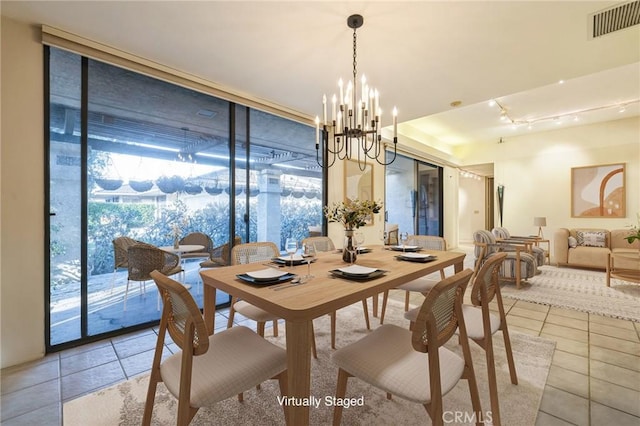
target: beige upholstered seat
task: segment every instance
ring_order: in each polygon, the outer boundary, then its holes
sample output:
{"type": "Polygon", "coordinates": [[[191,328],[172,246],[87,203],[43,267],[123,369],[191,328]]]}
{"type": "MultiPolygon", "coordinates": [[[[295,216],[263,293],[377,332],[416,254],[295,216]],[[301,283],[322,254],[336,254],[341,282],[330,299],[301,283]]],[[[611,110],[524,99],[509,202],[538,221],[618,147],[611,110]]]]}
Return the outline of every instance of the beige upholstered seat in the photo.
{"type": "MultiPolygon", "coordinates": [[[[329,237],[325,236],[317,236],[315,237],[309,237],[303,240],[301,244],[313,244],[317,252],[331,252],[336,250],[335,245],[329,237]]],[[[336,331],[336,313],[335,311],[330,314],[331,320],[331,348],[336,349],[335,341],[336,331]]],[[[362,300],[363,310],[367,329],[370,330],[370,324],[368,312],[367,300],[362,300]]]]}
{"type": "MultiPolygon", "coordinates": [[[[409,301],[411,292],[418,292],[424,295],[440,281],[425,277],[424,276],[397,287],[395,289],[405,290],[405,312],[409,310],[409,301]]],[[[407,245],[414,245],[422,247],[426,251],[430,250],[447,251],[447,244],[445,239],[437,236],[419,235],[411,235],[407,241],[407,245]]],[[[380,324],[383,324],[386,308],[388,296],[388,291],[383,292],[383,301],[380,319],[380,324]]],[[[444,269],[440,269],[440,279],[445,279],[444,269]]]]}
{"type": "MultiPolygon", "coordinates": [[[[462,321],[462,298],[473,271],[467,269],[438,283],[428,294],[419,311],[414,330],[409,331],[394,325],[383,325],[362,339],[335,352],[331,358],[339,368],[336,397],[345,398],[348,377],[354,376],[386,392],[389,399],[392,394],[411,401],[423,404],[434,425],[443,425],[443,411],[442,396],[449,392],[462,377],[468,380],[472,404],[479,425],[482,420],[480,401],[464,321],[462,321]],[[443,346],[453,335],[459,327],[461,337],[462,357],[443,346]]],[[[334,410],[334,424],[340,423],[343,408],[337,404],[334,410]]]]}
{"type": "MultiPolygon", "coordinates": [[[[188,425],[200,407],[210,406],[218,402],[250,389],[264,381],[273,378],[279,380],[281,395],[286,396],[287,389],[286,351],[268,342],[246,327],[239,326],[208,336],[203,318],[192,296],[181,284],[170,279],[155,270],[151,275],[159,289],[164,303],[150,378],[142,425],[150,425],[157,386],[157,382],[164,382],[170,393],[178,399],[177,425],[188,425]],[[162,356],[167,330],[175,343],[181,350],[162,362],[162,356]]],[[[284,412],[283,425],[287,419],[286,407],[284,412]]]]}
{"type": "Polygon", "coordinates": [[[144,243],[139,243],[133,245],[128,248],[128,279],[124,299],[124,305],[123,310],[126,310],[127,300],[129,285],[131,281],[137,281],[142,283],[144,293],[146,281],[151,280],[151,272],[157,270],[165,276],[175,275],[183,272],[178,256],[176,254],[164,251],[152,245],[144,243]]]}

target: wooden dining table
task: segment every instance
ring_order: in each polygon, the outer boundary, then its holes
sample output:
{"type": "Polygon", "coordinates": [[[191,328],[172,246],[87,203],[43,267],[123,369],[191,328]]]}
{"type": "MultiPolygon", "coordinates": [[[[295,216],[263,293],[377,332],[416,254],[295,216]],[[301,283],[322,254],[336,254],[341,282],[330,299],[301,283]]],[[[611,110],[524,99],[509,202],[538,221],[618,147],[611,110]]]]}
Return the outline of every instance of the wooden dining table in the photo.
{"type": "MultiPolygon", "coordinates": [[[[287,284],[278,284],[271,286],[250,284],[237,278],[237,274],[260,270],[270,266],[259,263],[237,265],[207,270],[200,272],[204,285],[204,319],[210,334],[214,333],[215,299],[217,289],[238,297],[285,320],[288,376],[288,397],[293,397],[295,402],[310,397],[311,341],[312,320],[373,296],[425,275],[453,266],[456,273],[463,269],[464,253],[427,250],[437,258],[429,262],[418,262],[402,261],[397,259],[398,252],[383,249],[379,246],[368,253],[358,255],[357,265],[388,271],[384,275],[366,281],[337,278],[329,271],[347,266],[342,259],[341,253],[335,252],[320,253],[310,267],[314,278],[300,285],[289,286],[280,290],[274,289],[287,284]]],[[[309,405],[289,405],[289,423],[297,426],[309,424],[309,405]]],[[[307,273],[307,264],[297,266],[286,266],[281,269],[302,276],[307,273]]]]}

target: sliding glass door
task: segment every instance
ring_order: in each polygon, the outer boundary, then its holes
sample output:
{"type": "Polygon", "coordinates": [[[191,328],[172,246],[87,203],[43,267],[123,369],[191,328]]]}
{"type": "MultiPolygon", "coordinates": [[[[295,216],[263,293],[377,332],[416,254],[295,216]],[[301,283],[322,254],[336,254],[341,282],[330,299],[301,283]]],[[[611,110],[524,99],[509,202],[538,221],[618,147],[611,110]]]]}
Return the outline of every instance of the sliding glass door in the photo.
{"type": "Polygon", "coordinates": [[[386,167],[386,203],[386,220],[389,225],[397,225],[400,232],[406,232],[412,234],[442,236],[442,168],[398,154],[396,160],[386,167]]]}
{"type": "MultiPolygon", "coordinates": [[[[47,130],[49,165],[48,207],[51,213],[46,219],[49,231],[48,337],[47,350],[152,324],[160,317],[158,293],[153,282],[130,281],[127,268],[116,264],[113,240],[123,236],[162,248],[173,244],[173,239],[196,231],[208,235],[216,246],[241,241],[270,240],[280,246],[285,234],[305,238],[308,227],[322,222],[322,173],[316,166],[313,128],[117,67],[54,48],[47,48],[49,126],[47,130]],[[294,201],[286,188],[299,188],[304,196],[294,201]]],[[[199,274],[199,260],[182,260],[183,276],[174,276],[188,286],[197,303],[202,304],[202,285],[199,274]]],[[[218,291],[218,303],[228,303],[228,296],[218,291]]]]}

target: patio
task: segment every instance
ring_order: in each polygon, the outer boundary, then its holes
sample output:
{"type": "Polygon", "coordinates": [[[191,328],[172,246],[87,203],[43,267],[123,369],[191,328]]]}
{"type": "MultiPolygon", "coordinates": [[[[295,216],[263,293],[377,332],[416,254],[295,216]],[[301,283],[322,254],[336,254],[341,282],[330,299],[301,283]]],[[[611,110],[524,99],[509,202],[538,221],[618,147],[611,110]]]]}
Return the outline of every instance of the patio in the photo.
{"type": "MultiPolygon", "coordinates": [[[[115,273],[102,274],[90,276],[88,282],[88,335],[92,336],[113,331],[134,325],[158,320],[161,313],[158,309],[158,294],[157,289],[153,281],[147,281],[145,286],[140,286],[138,282],[131,281],[127,298],[127,310],[124,312],[124,298],[127,281],[127,270],[122,270],[115,273]]],[[[80,316],[79,279],[57,289],[51,293],[51,341],[52,345],[73,340],[80,338],[80,316]]],[[[182,265],[185,270],[184,283],[191,286],[190,291],[199,305],[202,306],[202,282],[199,275],[199,261],[195,260],[191,261],[185,260],[182,265]]],[[[229,301],[228,295],[218,292],[216,303],[223,304],[229,301]]],[[[67,268],[66,273],[74,275],[73,268],[67,268]]],[[[179,275],[171,278],[179,279],[179,275]]]]}

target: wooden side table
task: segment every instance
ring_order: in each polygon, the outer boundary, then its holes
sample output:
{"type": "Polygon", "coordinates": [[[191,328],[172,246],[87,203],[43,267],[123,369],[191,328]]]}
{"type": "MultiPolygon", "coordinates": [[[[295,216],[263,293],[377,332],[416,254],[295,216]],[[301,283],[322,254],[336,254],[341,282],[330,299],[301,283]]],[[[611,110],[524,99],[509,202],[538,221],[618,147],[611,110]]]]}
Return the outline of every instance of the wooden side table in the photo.
{"type": "Polygon", "coordinates": [[[640,251],[626,251],[624,252],[615,252],[609,253],[608,258],[606,272],[606,283],[607,287],[610,287],[611,278],[615,278],[636,283],[640,283],[640,251]],[[638,264],[638,269],[620,268],[615,267],[615,259],[635,260],[638,264]]]}

